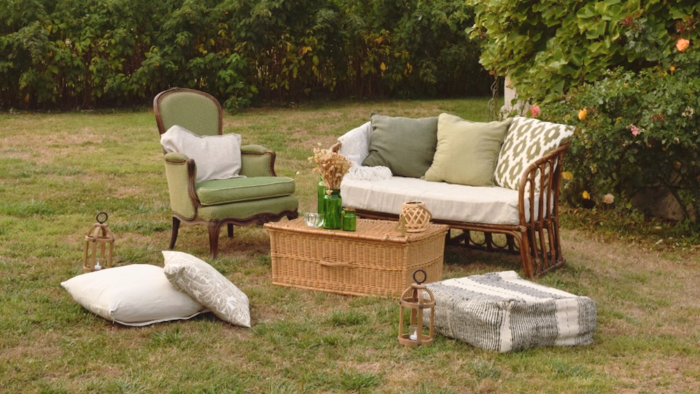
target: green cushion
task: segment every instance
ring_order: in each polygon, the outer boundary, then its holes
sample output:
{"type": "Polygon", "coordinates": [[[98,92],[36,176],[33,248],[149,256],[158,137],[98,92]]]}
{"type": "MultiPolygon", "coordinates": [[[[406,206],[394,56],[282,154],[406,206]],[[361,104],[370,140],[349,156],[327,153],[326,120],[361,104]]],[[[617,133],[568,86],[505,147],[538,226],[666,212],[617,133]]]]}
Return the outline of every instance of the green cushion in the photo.
{"type": "Polygon", "coordinates": [[[258,215],[263,214],[279,215],[283,212],[288,211],[292,212],[297,210],[298,206],[298,199],[293,195],[279,197],[262,200],[246,201],[231,204],[208,206],[199,207],[198,216],[206,221],[231,219],[236,220],[246,220],[258,215]]]}
{"type": "Polygon", "coordinates": [[[285,177],[248,177],[246,178],[239,178],[205,181],[196,184],[196,192],[202,205],[206,206],[223,204],[237,202],[257,200],[290,195],[294,193],[295,189],[295,180],[285,177]]]}
{"type": "Polygon", "coordinates": [[[495,183],[499,186],[511,189],[518,190],[521,176],[530,164],[554,150],[573,135],[574,128],[570,126],[540,121],[533,118],[518,117],[514,118],[510,127],[499,156],[495,172],[495,183]]]}
{"type": "Polygon", "coordinates": [[[363,161],[362,166],[384,166],[389,168],[393,175],[400,176],[418,178],[422,177],[431,165],[437,142],[437,117],[413,119],[409,118],[384,116],[374,114],[371,118],[373,131],[370,141],[368,157],[363,161]]]}
{"type": "Polygon", "coordinates": [[[456,184],[475,186],[494,186],[493,176],[500,149],[511,121],[509,118],[504,121],[484,123],[467,121],[456,116],[447,114],[441,114],[438,119],[437,134],[437,147],[432,165],[425,174],[425,181],[446,182],[456,184]]]}

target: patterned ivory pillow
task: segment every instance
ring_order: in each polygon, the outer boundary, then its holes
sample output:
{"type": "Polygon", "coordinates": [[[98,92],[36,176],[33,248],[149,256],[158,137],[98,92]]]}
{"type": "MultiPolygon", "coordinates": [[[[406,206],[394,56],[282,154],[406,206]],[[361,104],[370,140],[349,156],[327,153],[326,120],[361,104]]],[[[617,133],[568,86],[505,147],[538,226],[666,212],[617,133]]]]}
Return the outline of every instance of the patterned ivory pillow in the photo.
{"type": "Polygon", "coordinates": [[[536,119],[517,116],[513,120],[500,151],[494,178],[496,185],[518,191],[520,179],[524,170],[533,162],[560,146],[564,141],[573,135],[574,127],[553,123],[540,121],[536,119]]]}
{"type": "Polygon", "coordinates": [[[233,324],[245,327],[250,327],[249,301],[247,296],[230,281],[209,264],[198,258],[183,252],[169,251],[163,251],[164,259],[164,273],[174,288],[187,294],[208,308],[223,320],[233,324]]]}

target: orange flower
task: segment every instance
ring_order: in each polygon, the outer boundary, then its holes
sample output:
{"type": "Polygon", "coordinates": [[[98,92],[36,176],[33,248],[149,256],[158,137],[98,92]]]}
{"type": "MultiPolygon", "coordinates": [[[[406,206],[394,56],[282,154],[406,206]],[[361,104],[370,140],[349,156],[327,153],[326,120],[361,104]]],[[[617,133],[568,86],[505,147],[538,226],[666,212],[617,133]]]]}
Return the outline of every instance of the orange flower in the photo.
{"type": "Polygon", "coordinates": [[[590,195],[589,192],[584,190],[582,193],[582,198],[586,200],[589,200],[590,199],[590,195]]]}
{"type": "Polygon", "coordinates": [[[676,48],[681,52],[685,51],[688,47],[690,42],[687,39],[679,38],[676,44],[676,48]]]}
{"type": "Polygon", "coordinates": [[[674,66],[670,66],[669,70],[671,73],[675,72],[675,68],[674,66]]]}
{"type": "Polygon", "coordinates": [[[584,109],[579,110],[578,115],[579,120],[585,120],[587,116],[587,109],[584,108],[584,109]]]}

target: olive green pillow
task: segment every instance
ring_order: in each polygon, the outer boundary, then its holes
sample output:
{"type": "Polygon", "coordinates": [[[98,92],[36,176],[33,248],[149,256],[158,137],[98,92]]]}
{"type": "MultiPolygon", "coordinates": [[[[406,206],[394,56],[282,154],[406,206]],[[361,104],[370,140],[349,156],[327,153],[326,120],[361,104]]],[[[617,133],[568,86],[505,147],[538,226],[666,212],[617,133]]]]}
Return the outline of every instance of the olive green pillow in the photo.
{"type": "Polygon", "coordinates": [[[425,174],[425,181],[444,181],[449,183],[476,186],[494,186],[494,172],[500,149],[512,120],[510,118],[503,121],[483,123],[467,121],[456,116],[447,114],[442,114],[438,117],[437,146],[432,165],[425,174]]]}
{"type": "Polygon", "coordinates": [[[373,131],[370,141],[369,154],[361,165],[370,167],[379,166],[389,167],[393,175],[400,176],[418,178],[422,177],[431,165],[437,144],[437,117],[423,118],[416,119],[400,117],[391,117],[374,114],[370,117],[373,131]]]}

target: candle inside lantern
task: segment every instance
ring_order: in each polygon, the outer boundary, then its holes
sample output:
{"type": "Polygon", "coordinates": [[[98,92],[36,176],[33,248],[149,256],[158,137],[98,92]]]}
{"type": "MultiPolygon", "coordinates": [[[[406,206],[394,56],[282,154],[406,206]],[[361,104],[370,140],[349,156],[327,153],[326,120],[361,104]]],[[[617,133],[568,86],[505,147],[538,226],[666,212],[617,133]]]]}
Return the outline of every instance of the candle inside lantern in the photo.
{"type": "Polygon", "coordinates": [[[413,325],[409,327],[409,339],[414,341],[417,340],[417,326],[413,326],[413,325]]]}

